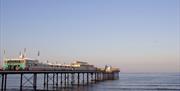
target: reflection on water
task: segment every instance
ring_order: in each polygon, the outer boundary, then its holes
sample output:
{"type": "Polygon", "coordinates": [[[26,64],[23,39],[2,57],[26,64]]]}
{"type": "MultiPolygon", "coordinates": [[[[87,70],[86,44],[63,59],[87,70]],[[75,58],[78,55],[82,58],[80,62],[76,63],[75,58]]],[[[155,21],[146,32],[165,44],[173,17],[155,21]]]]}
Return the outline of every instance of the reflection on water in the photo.
{"type": "MultiPolygon", "coordinates": [[[[93,84],[86,86],[70,86],[66,88],[53,88],[51,85],[49,89],[61,91],[160,91],[180,91],[180,73],[163,73],[159,74],[147,73],[149,74],[141,73],[120,73],[120,79],[118,80],[112,80],[101,82],[96,83],[98,84],[93,84]]],[[[20,86],[18,86],[19,82],[18,77],[19,79],[18,75],[14,76],[9,76],[8,83],[8,84],[7,88],[12,90],[12,88],[16,89],[20,86]]],[[[42,82],[41,84],[43,78],[40,76],[38,76],[38,89],[42,88],[42,82]]]]}

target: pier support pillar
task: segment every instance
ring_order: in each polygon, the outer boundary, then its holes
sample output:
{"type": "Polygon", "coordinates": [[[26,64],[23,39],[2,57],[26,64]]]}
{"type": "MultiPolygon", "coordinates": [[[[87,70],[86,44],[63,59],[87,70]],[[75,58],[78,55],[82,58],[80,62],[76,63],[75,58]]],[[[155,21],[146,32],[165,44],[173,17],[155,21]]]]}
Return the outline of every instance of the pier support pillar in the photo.
{"type": "Polygon", "coordinates": [[[93,73],[91,73],[91,84],[93,81],[93,73]]]}
{"type": "Polygon", "coordinates": [[[103,71],[102,76],[103,82],[105,79],[105,73],[103,71]]]}
{"type": "Polygon", "coordinates": [[[34,73],[33,84],[34,91],[36,91],[37,87],[37,75],[38,74],[34,73]]]}
{"type": "Polygon", "coordinates": [[[95,74],[94,82],[96,83],[97,79],[97,72],[93,73],[95,74]]]}
{"type": "Polygon", "coordinates": [[[74,73],[71,73],[71,85],[73,85],[75,81],[74,80],[74,73]]]}
{"type": "Polygon", "coordinates": [[[47,91],[48,89],[48,87],[49,83],[48,85],[49,78],[49,74],[47,72],[47,75],[46,82],[47,80],[46,85],[47,91]]]}
{"type": "Polygon", "coordinates": [[[20,77],[20,91],[22,91],[22,88],[23,84],[22,86],[23,78],[23,74],[21,72],[20,77]]]}
{"type": "Polygon", "coordinates": [[[87,84],[89,84],[89,73],[86,73],[87,78],[86,76],[87,84]]]}
{"type": "Polygon", "coordinates": [[[84,84],[84,72],[83,74],[83,86],[84,84]]]}
{"type": "Polygon", "coordinates": [[[1,85],[1,91],[5,90],[4,89],[4,74],[2,74],[2,78],[1,85]]]}
{"type": "Polygon", "coordinates": [[[58,87],[58,73],[56,73],[56,87],[58,87]]]}
{"type": "Polygon", "coordinates": [[[64,84],[66,88],[66,73],[64,73],[64,84]]]}
{"type": "Polygon", "coordinates": [[[46,75],[48,75],[44,73],[44,83],[43,84],[45,90],[46,82],[46,75]]]}
{"type": "Polygon", "coordinates": [[[67,85],[69,85],[69,73],[67,73],[67,85]]]}
{"type": "Polygon", "coordinates": [[[79,72],[78,74],[78,78],[77,76],[78,82],[78,87],[79,85],[79,79],[80,81],[79,76],[79,72]]]}
{"type": "Polygon", "coordinates": [[[7,74],[5,74],[4,86],[4,91],[6,91],[7,81],[7,74]]]}
{"type": "Polygon", "coordinates": [[[53,72],[53,79],[52,77],[53,82],[53,86],[54,88],[54,83],[55,75],[53,72]]]}
{"type": "Polygon", "coordinates": [[[62,86],[62,76],[63,76],[61,72],[61,79],[60,77],[61,81],[60,84],[61,82],[61,88],[62,86]]]}

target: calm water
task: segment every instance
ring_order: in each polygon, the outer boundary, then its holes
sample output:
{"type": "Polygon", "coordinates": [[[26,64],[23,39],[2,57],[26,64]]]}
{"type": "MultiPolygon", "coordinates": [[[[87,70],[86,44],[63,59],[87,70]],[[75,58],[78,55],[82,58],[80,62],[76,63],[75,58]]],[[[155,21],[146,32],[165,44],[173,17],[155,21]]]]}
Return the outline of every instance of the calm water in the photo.
{"type": "MultiPolygon", "coordinates": [[[[180,91],[180,73],[155,73],[157,74],[149,73],[120,73],[120,78],[119,80],[109,81],[99,82],[99,83],[88,86],[72,87],[70,87],[66,89],[59,88],[58,87],[59,91],[180,91]]],[[[10,78],[8,81],[8,88],[16,88],[17,84],[15,84],[20,82],[18,80],[17,82],[18,75],[17,77],[13,76],[14,77],[9,76],[10,78]]],[[[39,84],[39,88],[41,87],[40,84],[41,83],[37,83],[39,84]]],[[[41,79],[39,76],[39,80],[41,79]]]]}

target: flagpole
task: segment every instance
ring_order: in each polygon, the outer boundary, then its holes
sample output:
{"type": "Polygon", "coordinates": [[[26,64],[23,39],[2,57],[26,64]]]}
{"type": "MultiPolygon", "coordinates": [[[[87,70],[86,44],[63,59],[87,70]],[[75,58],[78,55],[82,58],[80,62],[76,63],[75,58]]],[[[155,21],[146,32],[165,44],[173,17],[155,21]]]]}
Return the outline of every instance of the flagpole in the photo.
{"type": "Polygon", "coordinates": [[[40,63],[39,57],[40,55],[40,51],[38,51],[37,58],[37,59],[40,63]]]}
{"type": "Polygon", "coordinates": [[[24,54],[23,55],[25,59],[26,56],[26,48],[24,48],[24,54]]]}
{"type": "Polygon", "coordinates": [[[4,48],[3,54],[3,58],[1,63],[2,63],[1,67],[3,68],[4,63],[6,55],[5,57],[5,50],[4,48]]]}

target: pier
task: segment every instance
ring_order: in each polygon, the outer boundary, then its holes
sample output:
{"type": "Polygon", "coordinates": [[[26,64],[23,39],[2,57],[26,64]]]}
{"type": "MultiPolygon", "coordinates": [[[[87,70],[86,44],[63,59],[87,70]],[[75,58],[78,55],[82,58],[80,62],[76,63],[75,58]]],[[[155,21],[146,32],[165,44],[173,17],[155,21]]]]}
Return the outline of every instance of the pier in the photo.
{"type": "Polygon", "coordinates": [[[0,71],[0,78],[1,82],[0,83],[1,91],[5,91],[8,89],[7,84],[7,82],[9,78],[8,76],[11,75],[20,75],[18,76],[17,76],[19,80],[20,81],[16,83],[19,85],[18,90],[22,91],[28,89],[36,91],[37,90],[56,90],[60,88],[64,88],[76,86],[87,86],[93,84],[97,84],[95,83],[102,82],[108,80],[115,80],[119,79],[119,70],[112,70],[110,71],[106,70],[102,70],[98,69],[94,71],[88,70],[65,70],[43,71],[44,70],[40,71],[0,71]],[[38,88],[37,83],[37,81],[41,81],[42,84],[39,84],[44,88],[38,88]],[[38,76],[39,77],[43,78],[43,80],[38,80],[38,76]],[[28,83],[31,85],[27,88],[26,84],[28,83]]]}

